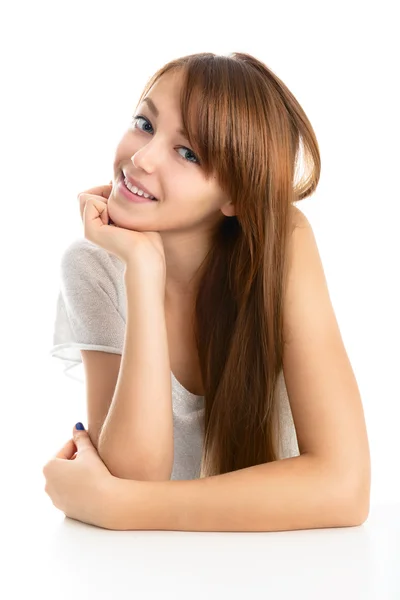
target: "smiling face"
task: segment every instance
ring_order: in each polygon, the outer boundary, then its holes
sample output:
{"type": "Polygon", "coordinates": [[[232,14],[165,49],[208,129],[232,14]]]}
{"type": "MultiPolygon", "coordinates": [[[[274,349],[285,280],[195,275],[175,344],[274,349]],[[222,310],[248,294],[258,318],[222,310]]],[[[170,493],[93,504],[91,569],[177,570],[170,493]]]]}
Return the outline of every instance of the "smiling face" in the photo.
{"type": "Polygon", "coordinates": [[[119,226],[140,231],[159,231],[166,242],[170,235],[176,234],[205,237],[223,217],[235,215],[232,205],[218,184],[215,174],[207,180],[201,166],[200,159],[192,150],[183,132],[180,110],[181,75],[179,71],[165,73],[154,85],[138,107],[132,119],[132,123],[117,146],[114,163],[114,186],[108,201],[109,216],[119,226]],[[129,202],[117,189],[122,177],[122,170],[126,171],[156,197],[158,201],[139,203],[129,202]]]}

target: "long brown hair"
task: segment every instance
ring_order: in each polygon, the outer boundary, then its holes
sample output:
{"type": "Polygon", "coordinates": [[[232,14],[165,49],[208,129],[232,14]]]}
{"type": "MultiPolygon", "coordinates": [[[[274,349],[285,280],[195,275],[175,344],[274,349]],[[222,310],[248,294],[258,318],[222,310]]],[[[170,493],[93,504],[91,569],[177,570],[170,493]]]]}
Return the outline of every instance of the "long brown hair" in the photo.
{"type": "Polygon", "coordinates": [[[205,394],[204,441],[200,477],[207,477],[277,460],[279,439],[279,410],[276,389],[282,366],[284,340],[283,329],[283,302],[287,280],[289,239],[293,228],[291,216],[293,203],[307,197],[315,191],[320,177],[320,153],[315,133],[305,113],[289,89],[265,64],[246,53],[232,53],[228,56],[200,53],[179,58],[166,64],[148,80],[140,101],[161,76],[177,68],[184,74],[181,101],[182,122],[192,148],[199,158],[206,178],[216,173],[219,184],[232,200],[237,215],[222,219],[215,231],[211,246],[202,266],[197,292],[193,324],[205,394]],[[301,166],[303,174],[295,180],[301,166]]]}

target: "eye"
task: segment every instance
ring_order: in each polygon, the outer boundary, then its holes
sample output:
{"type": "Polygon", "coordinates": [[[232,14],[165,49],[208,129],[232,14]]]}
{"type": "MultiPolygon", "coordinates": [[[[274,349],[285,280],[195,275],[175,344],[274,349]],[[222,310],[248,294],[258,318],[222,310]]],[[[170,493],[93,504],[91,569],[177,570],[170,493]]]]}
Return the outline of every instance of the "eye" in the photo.
{"type": "MultiPolygon", "coordinates": [[[[199,160],[192,150],[183,146],[179,146],[177,150],[184,150],[186,154],[187,153],[191,153],[189,154],[194,158],[194,162],[193,160],[188,160],[187,158],[187,157],[182,156],[183,159],[189,161],[187,162],[193,162],[196,164],[200,165],[200,161],[199,160]]],[[[134,129],[137,128],[136,125],[139,121],[145,121],[151,128],[152,130],[152,126],[149,120],[144,117],[140,115],[136,115],[133,117],[134,129]]],[[[142,131],[149,132],[147,129],[143,129],[139,127],[142,131]]]]}
{"type": "Polygon", "coordinates": [[[184,150],[185,153],[189,153],[194,157],[195,161],[189,160],[189,162],[197,162],[197,164],[200,164],[199,160],[198,160],[196,155],[193,152],[193,151],[188,148],[182,146],[177,149],[179,150],[184,150]]]}
{"type": "MultiPolygon", "coordinates": [[[[136,123],[141,120],[143,120],[147,122],[151,126],[150,122],[146,119],[143,117],[139,115],[133,117],[133,121],[135,126],[134,128],[136,128],[136,123]]],[[[139,129],[141,129],[140,126],[139,129]]],[[[145,129],[144,131],[146,131],[145,129]]]]}

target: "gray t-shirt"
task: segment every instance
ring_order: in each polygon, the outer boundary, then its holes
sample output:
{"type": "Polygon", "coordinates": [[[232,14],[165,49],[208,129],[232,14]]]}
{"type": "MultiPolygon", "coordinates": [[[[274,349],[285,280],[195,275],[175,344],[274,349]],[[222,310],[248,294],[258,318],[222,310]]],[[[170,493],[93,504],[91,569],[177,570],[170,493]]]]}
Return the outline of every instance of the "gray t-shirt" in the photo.
{"type": "MultiPolygon", "coordinates": [[[[53,338],[53,344],[50,355],[63,361],[65,375],[85,384],[85,377],[80,349],[93,350],[119,354],[123,352],[126,322],[126,297],[124,279],[124,263],[111,253],[83,238],[75,241],[67,247],[61,258],[61,287],[57,301],[53,338]]],[[[199,477],[203,440],[202,427],[204,419],[204,397],[192,394],[182,386],[171,371],[172,401],[174,436],[174,463],[171,479],[194,479],[199,477]]],[[[282,370],[276,391],[279,396],[280,416],[280,432],[281,438],[280,459],[299,455],[296,435],[282,370]]]]}

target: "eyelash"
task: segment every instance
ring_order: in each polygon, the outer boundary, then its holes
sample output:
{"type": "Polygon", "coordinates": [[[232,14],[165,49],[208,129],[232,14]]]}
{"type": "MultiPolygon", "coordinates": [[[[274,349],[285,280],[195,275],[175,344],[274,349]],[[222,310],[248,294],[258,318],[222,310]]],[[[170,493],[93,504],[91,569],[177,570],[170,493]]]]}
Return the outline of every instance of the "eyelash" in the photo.
{"type": "MultiPolygon", "coordinates": [[[[193,161],[185,159],[185,158],[181,156],[182,159],[188,162],[193,162],[191,163],[200,165],[200,161],[191,149],[183,146],[179,146],[178,148],[182,148],[192,153],[192,154],[196,159],[197,163],[193,161]]],[[[134,122],[139,121],[137,120],[142,119],[148,123],[152,127],[151,123],[148,119],[141,115],[134,115],[132,121],[134,122]]],[[[142,131],[144,131],[143,128],[142,131]]]]}

